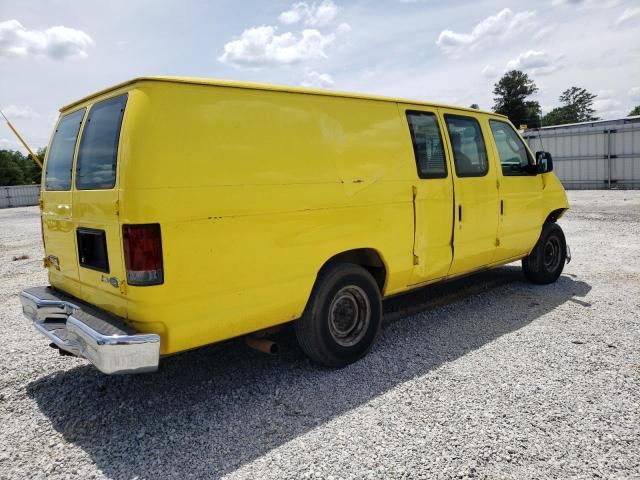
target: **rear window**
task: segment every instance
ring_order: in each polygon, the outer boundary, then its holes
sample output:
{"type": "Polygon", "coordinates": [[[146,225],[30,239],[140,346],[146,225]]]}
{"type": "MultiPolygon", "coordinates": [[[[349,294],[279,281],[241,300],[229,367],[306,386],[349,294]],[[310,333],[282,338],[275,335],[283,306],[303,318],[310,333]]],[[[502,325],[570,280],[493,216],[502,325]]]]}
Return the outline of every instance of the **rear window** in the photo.
{"type": "Polygon", "coordinates": [[[79,129],[86,110],[84,108],[61,118],[56,129],[48,156],[45,177],[45,189],[50,191],[61,190],[70,190],[71,186],[72,168],[73,157],[79,129]]]}
{"type": "Polygon", "coordinates": [[[83,132],[78,155],[76,173],[76,188],[81,190],[104,189],[113,188],[115,184],[117,155],[120,132],[123,114],[127,99],[127,95],[126,94],[94,104],[89,113],[83,132]]]}

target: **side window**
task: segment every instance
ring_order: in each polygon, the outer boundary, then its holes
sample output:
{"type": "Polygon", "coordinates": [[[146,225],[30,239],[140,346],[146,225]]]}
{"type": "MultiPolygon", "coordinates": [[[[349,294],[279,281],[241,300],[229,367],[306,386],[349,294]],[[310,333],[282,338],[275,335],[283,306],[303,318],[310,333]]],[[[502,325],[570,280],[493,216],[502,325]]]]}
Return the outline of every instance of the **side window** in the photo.
{"type": "Polygon", "coordinates": [[[490,126],[496,145],[498,151],[503,175],[507,176],[522,175],[528,175],[527,167],[533,163],[532,159],[521,138],[508,123],[496,120],[490,120],[490,126]]]}
{"type": "Polygon", "coordinates": [[[117,153],[123,114],[127,99],[126,94],[96,103],[90,110],[83,132],[78,155],[76,171],[76,188],[80,190],[99,189],[108,189],[113,188],[115,184],[117,153]]]}
{"type": "Polygon", "coordinates": [[[414,111],[407,111],[406,115],[409,125],[418,172],[419,178],[443,178],[447,177],[447,172],[446,161],[439,127],[435,114],[426,112],[414,111]]]}
{"type": "Polygon", "coordinates": [[[458,177],[478,177],[486,175],[488,171],[488,164],[486,151],[482,133],[479,123],[475,118],[463,116],[451,115],[445,115],[445,120],[453,152],[456,172],[458,177]]]}
{"type": "Polygon", "coordinates": [[[49,191],[62,191],[71,190],[72,165],[75,148],[80,127],[86,109],[84,108],[61,118],[56,129],[48,156],[45,177],[45,189],[49,191]]]}

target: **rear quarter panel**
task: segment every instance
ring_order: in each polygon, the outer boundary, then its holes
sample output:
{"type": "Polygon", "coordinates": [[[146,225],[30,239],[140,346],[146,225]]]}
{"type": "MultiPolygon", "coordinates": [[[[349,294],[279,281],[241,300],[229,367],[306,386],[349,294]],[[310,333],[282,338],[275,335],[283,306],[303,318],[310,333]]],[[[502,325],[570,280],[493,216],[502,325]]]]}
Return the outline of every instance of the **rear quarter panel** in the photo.
{"type": "Polygon", "coordinates": [[[391,102],[233,88],[142,81],[131,94],[127,115],[129,128],[120,169],[121,223],[161,223],[166,283],[152,287],[127,287],[128,317],[141,331],[164,331],[162,353],[170,353],[225,339],[298,318],[302,313],[319,269],[332,255],[354,248],[375,248],[382,256],[388,271],[386,295],[405,290],[412,267],[413,218],[411,180],[416,176],[413,158],[404,155],[410,134],[404,131],[395,104],[391,102]]]}

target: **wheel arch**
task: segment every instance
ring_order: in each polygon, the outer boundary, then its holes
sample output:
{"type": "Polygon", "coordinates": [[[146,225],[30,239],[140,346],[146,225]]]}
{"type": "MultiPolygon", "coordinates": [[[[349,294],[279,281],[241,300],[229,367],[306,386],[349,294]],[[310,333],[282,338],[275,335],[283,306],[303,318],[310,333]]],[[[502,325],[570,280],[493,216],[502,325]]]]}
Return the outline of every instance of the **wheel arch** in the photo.
{"type": "Polygon", "coordinates": [[[339,253],[329,258],[322,266],[319,270],[318,274],[329,265],[335,263],[349,263],[361,266],[371,273],[379,288],[382,294],[386,286],[388,269],[386,264],[380,252],[373,248],[366,247],[347,250],[339,253]]]}
{"type": "Polygon", "coordinates": [[[552,210],[547,216],[544,222],[544,224],[557,222],[557,220],[561,218],[568,209],[569,208],[557,208],[559,209],[552,210]]]}

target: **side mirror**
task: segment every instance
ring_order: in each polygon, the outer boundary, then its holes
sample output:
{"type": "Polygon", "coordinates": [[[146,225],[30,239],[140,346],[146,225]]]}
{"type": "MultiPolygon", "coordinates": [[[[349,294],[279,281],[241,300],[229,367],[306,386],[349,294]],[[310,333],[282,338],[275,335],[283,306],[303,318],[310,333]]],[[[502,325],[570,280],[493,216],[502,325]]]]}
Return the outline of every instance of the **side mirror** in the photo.
{"type": "Polygon", "coordinates": [[[537,151],[536,154],[536,161],[538,168],[538,173],[547,173],[553,171],[553,162],[551,154],[549,152],[541,151],[537,151]]]}

